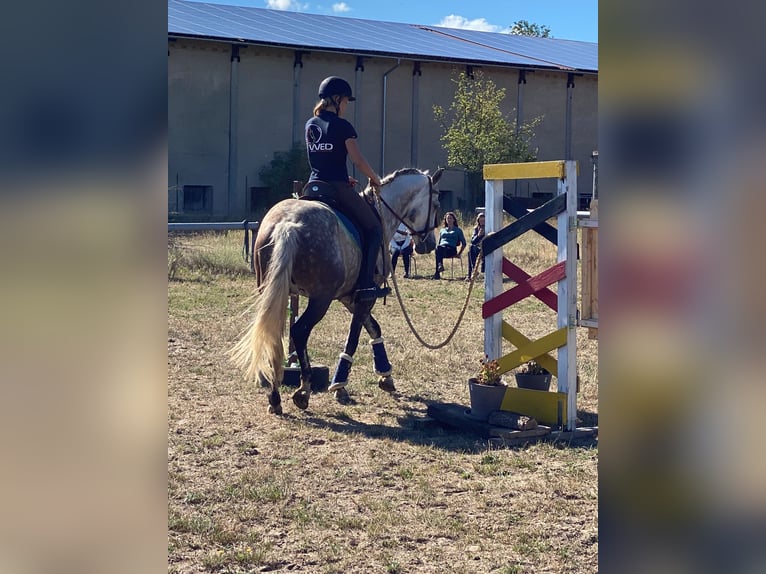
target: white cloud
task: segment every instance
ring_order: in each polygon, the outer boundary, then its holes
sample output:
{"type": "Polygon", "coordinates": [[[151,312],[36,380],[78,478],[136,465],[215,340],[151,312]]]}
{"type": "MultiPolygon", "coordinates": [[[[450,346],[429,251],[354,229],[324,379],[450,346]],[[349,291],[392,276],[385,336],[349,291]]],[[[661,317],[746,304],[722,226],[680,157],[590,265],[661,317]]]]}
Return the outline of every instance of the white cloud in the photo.
{"type": "Polygon", "coordinates": [[[503,27],[490,24],[483,18],[481,18],[470,20],[458,15],[451,14],[451,15],[445,17],[436,25],[443,27],[463,29],[491,32],[500,32],[505,29],[503,27]]]}
{"type": "Polygon", "coordinates": [[[269,9],[281,10],[298,11],[303,11],[308,9],[309,5],[307,4],[303,4],[295,0],[266,0],[266,7],[269,9]]]}
{"type": "Polygon", "coordinates": [[[345,2],[335,3],[332,7],[332,11],[335,13],[340,13],[349,12],[351,9],[348,4],[347,5],[345,2]]]}

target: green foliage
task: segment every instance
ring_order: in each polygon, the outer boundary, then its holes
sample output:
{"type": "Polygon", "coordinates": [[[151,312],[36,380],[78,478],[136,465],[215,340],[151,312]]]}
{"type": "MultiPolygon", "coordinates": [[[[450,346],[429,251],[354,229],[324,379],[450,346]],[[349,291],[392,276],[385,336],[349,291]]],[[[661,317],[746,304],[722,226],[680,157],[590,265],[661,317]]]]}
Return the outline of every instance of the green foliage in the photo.
{"type": "Polygon", "coordinates": [[[451,80],[457,85],[453,101],[448,110],[437,105],[433,108],[435,118],[443,132],[441,140],[448,154],[448,166],[465,168],[469,176],[469,184],[479,205],[483,196],[482,169],[485,164],[523,162],[536,160],[537,149],[530,149],[530,143],[537,125],[543,120],[541,116],[519,126],[517,134],[517,123],[503,114],[499,106],[506,96],[505,88],[498,88],[492,80],[485,77],[481,71],[476,71],[473,78],[462,72],[451,80]]]}
{"type": "Polygon", "coordinates": [[[305,146],[301,143],[296,143],[289,151],[276,151],[271,162],[260,170],[259,176],[264,185],[270,188],[270,192],[259,198],[258,204],[252,208],[263,207],[267,208],[284,199],[291,197],[293,189],[293,180],[307,182],[310,172],[305,146]]]}
{"type": "Polygon", "coordinates": [[[538,375],[549,374],[549,371],[543,367],[538,363],[534,360],[530,360],[520,367],[519,372],[521,374],[538,375]]]}
{"type": "Polygon", "coordinates": [[[535,23],[531,23],[526,20],[517,20],[512,26],[510,30],[510,34],[536,37],[553,38],[550,33],[551,31],[549,27],[545,25],[539,25],[535,23]]]}

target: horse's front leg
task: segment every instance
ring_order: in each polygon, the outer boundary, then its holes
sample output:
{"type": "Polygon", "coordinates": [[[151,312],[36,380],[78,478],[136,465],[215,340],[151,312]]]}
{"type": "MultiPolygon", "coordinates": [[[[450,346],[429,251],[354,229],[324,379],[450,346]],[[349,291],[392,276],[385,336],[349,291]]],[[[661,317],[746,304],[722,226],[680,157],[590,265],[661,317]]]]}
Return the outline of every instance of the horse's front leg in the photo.
{"type": "Polygon", "coordinates": [[[307,350],[308,338],[313,328],[325,314],[330,306],[331,300],[310,298],[305,310],[291,328],[290,334],[301,369],[301,386],[292,395],[293,402],[300,409],[304,410],[308,408],[311,389],[311,365],[307,350]]]}
{"type": "Polygon", "coordinates": [[[335,371],[330,384],[328,390],[334,393],[336,400],[342,404],[347,404],[351,400],[345,388],[348,383],[348,379],[353,361],[353,356],[358,346],[362,326],[368,317],[372,304],[366,302],[353,304],[344,302],[344,305],[352,312],[352,319],[343,352],[339,356],[335,371]]]}
{"type": "Polygon", "coordinates": [[[374,367],[375,373],[379,376],[378,383],[379,388],[387,392],[395,392],[396,390],[392,376],[392,367],[388,359],[383,340],[380,325],[371,314],[363,321],[363,325],[370,337],[370,343],[372,347],[374,367]]]}

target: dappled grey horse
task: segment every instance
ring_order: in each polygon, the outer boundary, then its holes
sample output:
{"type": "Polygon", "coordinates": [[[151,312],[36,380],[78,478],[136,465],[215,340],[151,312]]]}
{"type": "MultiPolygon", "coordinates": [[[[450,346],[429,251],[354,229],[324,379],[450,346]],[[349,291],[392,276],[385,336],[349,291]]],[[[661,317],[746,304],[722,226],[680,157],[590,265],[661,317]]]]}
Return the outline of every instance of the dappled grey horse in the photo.
{"type": "MultiPolygon", "coordinates": [[[[268,211],[259,228],[254,249],[257,294],[252,322],[233,350],[233,357],[248,375],[270,384],[269,413],[282,414],[280,387],[284,371],[285,352],[283,341],[289,295],[296,294],[309,298],[306,306],[289,332],[300,365],[301,386],[292,396],[294,402],[301,410],[308,407],[311,385],[311,367],[307,350],[308,339],[313,328],[325,315],[332,301],[337,299],[348,309],[352,316],[344,351],[340,354],[329,389],[340,403],[348,402],[347,383],[362,326],[371,338],[375,371],[379,376],[379,385],[389,392],[395,390],[379,324],[371,314],[375,301],[357,302],[354,297],[362,256],[358,242],[333,210],[319,201],[288,199],[280,202],[268,211]]],[[[411,230],[416,243],[428,241],[433,249],[433,230],[438,223],[439,197],[435,186],[444,171],[440,168],[433,176],[414,168],[400,169],[382,179],[377,206],[383,227],[384,246],[388,243],[401,221],[411,230]]],[[[380,286],[388,272],[390,258],[382,253],[377,265],[376,281],[380,286]]],[[[363,192],[372,201],[374,192],[369,187],[363,192]]]]}

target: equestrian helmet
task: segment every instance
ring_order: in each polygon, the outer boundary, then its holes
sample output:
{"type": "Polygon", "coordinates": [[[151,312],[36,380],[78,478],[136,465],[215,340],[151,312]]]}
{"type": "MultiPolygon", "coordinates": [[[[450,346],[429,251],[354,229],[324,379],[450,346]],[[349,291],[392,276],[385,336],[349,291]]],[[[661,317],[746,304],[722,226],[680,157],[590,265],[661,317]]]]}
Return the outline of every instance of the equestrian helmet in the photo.
{"type": "Polygon", "coordinates": [[[356,97],[353,97],[351,87],[347,81],[337,76],[331,76],[324,79],[319,85],[318,94],[319,98],[327,98],[336,95],[343,97],[347,97],[349,101],[355,101],[356,97]]]}

